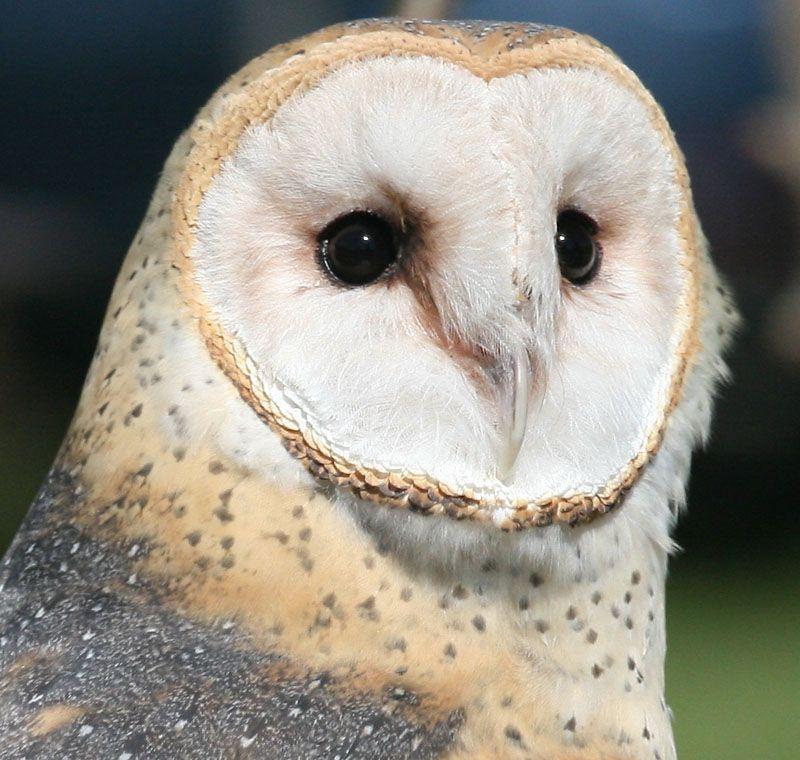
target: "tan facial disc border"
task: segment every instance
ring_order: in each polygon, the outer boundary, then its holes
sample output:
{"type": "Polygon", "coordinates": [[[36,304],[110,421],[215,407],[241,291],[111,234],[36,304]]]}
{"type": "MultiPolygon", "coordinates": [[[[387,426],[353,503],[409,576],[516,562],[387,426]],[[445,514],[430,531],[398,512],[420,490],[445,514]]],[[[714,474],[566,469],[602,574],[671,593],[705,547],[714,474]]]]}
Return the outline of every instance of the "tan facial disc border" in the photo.
{"type": "Polygon", "coordinates": [[[192,130],[193,144],[176,191],[172,212],[176,260],[182,292],[198,324],[212,357],[263,421],[281,436],[287,448],[315,477],[350,490],[363,499],[390,506],[493,524],[507,531],[558,523],[577,525],[612,510],[660,448],[669,416],[681,398],[685,376],[698,347],[699,297],[698,230],[692,203],[689,180],[681,152],[659,106],[630,70],[591,38],[579,36],[559,37],[545,36],[531,46],[482,58],[454,40],[408,34],[400,31],[361,32],[316,46],[301,56],[294,56],[250,83],[225,105],[220,116],[212,121],[198,120],[192,130]],[[611,75],[644,103],[654,126],[672,156],[682,194],[678,232],[681,243],[680,264],[685,276],[676,316],[679,334],[667,399],[641,450],[612,478],[593,493],[569,493],[507,504],[491,501],[469,489],[459,490],[423,475],[380,471],[344,459],[311,430],[303,431],[276,406],[260,383],[257,366],[241,343],[221,326],[209,307],[197,281],[192,253],[200,204],[204,194],[248,127],[267,122],[288,98],[306,91],[340,64],[384,56],[426,56],[458,64],[484,80],[542,68],[597,68],[611,75]]]}

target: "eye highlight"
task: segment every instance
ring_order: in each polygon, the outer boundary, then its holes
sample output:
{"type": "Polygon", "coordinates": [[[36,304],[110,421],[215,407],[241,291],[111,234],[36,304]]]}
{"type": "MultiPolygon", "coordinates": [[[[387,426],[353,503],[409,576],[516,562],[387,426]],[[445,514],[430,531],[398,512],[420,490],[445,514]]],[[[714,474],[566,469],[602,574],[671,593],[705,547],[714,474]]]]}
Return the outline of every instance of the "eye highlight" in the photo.
{"type": "Polygon", "coordinates": [[[562,276],[574,285],[583,285],[593,279],[599,268],[602,250],[596,238],[598,226],[592,218],[574,209],[568,209],[559,213],[557,220],[557,231],[555,237],[555,244],[562,276]]]}
{"type": "Polygon", "coordinates": [[[368,211],[355,211],[338,218],[325,227],[318,237],[318,250],[322,265],[334,278],[348,285],[365,285],[375,281],[396,263],[399,256],[399,244],[393,226],[385,219],[376,213],[368,211]]]}

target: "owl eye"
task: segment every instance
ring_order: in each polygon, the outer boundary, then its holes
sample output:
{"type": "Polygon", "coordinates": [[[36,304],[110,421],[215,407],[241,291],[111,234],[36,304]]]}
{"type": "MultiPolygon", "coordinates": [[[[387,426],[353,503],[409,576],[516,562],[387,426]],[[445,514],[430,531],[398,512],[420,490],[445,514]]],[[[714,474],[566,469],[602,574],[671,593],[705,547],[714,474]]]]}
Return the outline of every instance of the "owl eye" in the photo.
{"type": "Polygon", "coordinates": [[[589,282],[598,271],[601,255],[601,247],[596,238],[598,227],[593,219],[573,208],[560,212],[557,219],[557,230],[555,238],[555,244],[562,276],[575,285],[581,285],[589,282]]]}
{"type": "Polygon", "coordinates": [[[390,223],[377,214],[367,211],[356,211],[340,217],[329,224],[318,236],[320,258],[325,269],[339,281],[352,285],[364,285],[375,281],[397,261],[399,250],[394,229],[390,223]]]}

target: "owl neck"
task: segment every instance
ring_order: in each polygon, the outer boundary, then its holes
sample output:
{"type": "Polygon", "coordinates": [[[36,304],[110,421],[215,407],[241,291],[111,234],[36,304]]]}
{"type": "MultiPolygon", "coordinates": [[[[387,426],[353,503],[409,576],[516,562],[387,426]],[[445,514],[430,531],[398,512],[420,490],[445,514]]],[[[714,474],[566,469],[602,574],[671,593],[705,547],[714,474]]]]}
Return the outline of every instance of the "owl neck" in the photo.
{"type": "MultiPolygon", "coordinates": [[[[624,745],[631,757],[675,756],[669,716],[664,697],[666,550],[620,512],[579,530],[557,527],[515,535],[487,534],[459,523],[432,524],[425,518],[376,510],[372,504],[354,507],[358,525],[364,530],[411,587],[426,597],[428,618],[437,634],[429,643],[442,669],[453,668],[471,686],[469,700],[475,705],[489,704],[496,722],[506,721],[503,735],[509,744],[520,733],[529,748],[546,735],[556,742],[579,746],[581,742],[614,753],[613,744],[624,745]],[[601,737],[614,737],[606,748],[601,737]]],[[[640,496],[632,495],[632,511],[641,509],[640,496]]],[[[492,751],[503,751],[498,743],[492,751]]]]}
{"type": "Polygon", "coordinates": [[[581,529],[553,527],[513,535],[361,503],[317,486],[248,408],[208,356],[174,289],[170,264],[135,248],[119,279],[79,408],[58,463],[76,481],[81,503],[70,519],[92,535],[116,546],[131,573],[149,580],[162,602],[200,624],[226,620],[242,631],[243,645],[277,653],[299,668],[349,679],[361,690],[407,689],[421,696],[430,715],[459,715],[464,756],[499,756],[528,749],[536,757],[585,757],[569,753],[590,746],[602,757],[673,757],[672,740],[663,696],[665,550],[643,527],[654,514],[667,521],[667,503],[645,503],[633,492],[623,509],[581,529]]]}

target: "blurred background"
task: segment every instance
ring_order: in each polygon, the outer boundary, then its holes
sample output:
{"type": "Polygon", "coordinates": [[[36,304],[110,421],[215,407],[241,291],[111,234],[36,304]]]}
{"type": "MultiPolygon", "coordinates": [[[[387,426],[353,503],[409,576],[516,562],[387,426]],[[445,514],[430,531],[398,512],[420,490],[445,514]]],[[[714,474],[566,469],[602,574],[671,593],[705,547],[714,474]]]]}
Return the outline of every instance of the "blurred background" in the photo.
{"type": "Polygon", "coordinates": [[[696,457],[687,512],[676,533],[683,550],[673,559],[668,598],[668,691],[681,758],[757,759],[800,758],[800,534],[798,528],[800,489],[800,1],[512,0],[373,2],[326,0],[274,4],[255,0],[197,0],[84,2],[55,0],[0,1],[0,144],[3,148],[0,164],[0,551],[6,547],[53,458],[78,397],[115,275],[173,142],[221,80],[273,44],[347,18],[391,14],[531,20],[563,25],[591,34],[615,49],[661,101],[687,157],[697,206],[718,265],[733,286],[746,321],[731,359],[735,380],[722,394],[710,448],[696,457]]]}

